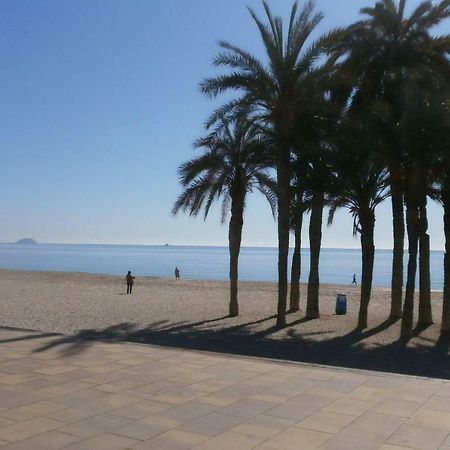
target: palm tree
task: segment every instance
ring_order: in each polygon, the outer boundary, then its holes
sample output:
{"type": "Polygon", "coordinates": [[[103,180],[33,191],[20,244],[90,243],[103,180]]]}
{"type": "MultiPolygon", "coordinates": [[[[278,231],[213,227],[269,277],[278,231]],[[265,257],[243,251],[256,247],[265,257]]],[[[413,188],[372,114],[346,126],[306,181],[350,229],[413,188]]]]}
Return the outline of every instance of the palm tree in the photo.
{"type": "Polygon", "coordinates": [[[358,75],[359,81],[352,95],[354,104],[376,104],[382,102],[388,105],[391,112],[389,124],[385,129],[386,144],[384,154],[384,158],[389,169],[392,205],[394,246],[393,255],[391,317],[396,318],[401,317],[403,275],[404,225],[403,193],[404,189],[404,172],[403,161],[405,149],[402,135],[398,137],[397,126],[402,117],[403,89],[405,79],[410,70],[422,65],[430,67],[438,71],[446,70],[448,63],[445,56],[446,39],[439,37],[434,38],[430,35],[432,28],[450,15],[450,0],[442,0],[435,4],[430,1],[424,1],[413,11],[409,17],[405,17],[406,0],[401,0],[397,3],[392,0],[378,1],[373,8],[364,8],[360,11],[365,17],[360,21],[349,27],[347,37],[334,49],[335,59],[345,55],[345,61],[341,64],[344,71],[358,75]]]}
{"type": "Polygon", "coordinates": [[[319,292],[320,284],[319,263],[322,239],[323,213],[325,202],[325,193],[327,189],[325,185],[329,178],[329,167],[321,151],[312,161],[310,165],[310,173],[308,183],[308,194],[310,198],[310,213],[309,234],[310,256],[310,270],[308,280],[307,294],[306,317],[309,319],[316,319],[320,317],[319,302],[319,292]]]}
{"type": "MultiPolygon", "coordinates": [[[[408,338],[412,335],[414,304],[415,281],[417,268],[417,256],[420,251],[421,263],[425,255],[425,262],[429,264],[429,239],[427,233],[427,219],[426,210],[427,196],[430,192],[430,187],[434,181],[432,177],[432,167],[436,162],[436,158],[443,153],[442,148],[447,139],[448,127],[445,126],[446,114],[441,92],[442,85],[442,78],[429,70],[423,69],[412,72],[406,88],[404,114],[399,125],[409,150],[405,165],[407,186],[406,196],[407,218],[407,225],[409,245],[408,275],[401,332],[402,337],[408,338]]],[[[430,299],[428,294],[429,286],[429,268],[421,264],[419,271],[421,289],[426,282],[426,291],[420,293],[419,315],[418,326],[427,326],[433,322],[430,299]]],[[[440,165],[445,164],[441,159],[440,165]]]]}
{"type": "MultiPolygon", "coordinates": [[[[293,146],[295,126],[299,123],[297,111],[299,103],[308,103],[311,95],[309,88],[314,77],[314,66],[322,48],[322,42],[318,42],[307,48],[307,42],[313,32],[322,19],[322,14],[314,12],[314,3],[308,0],[300,12],[297,3],[293,4],[287,31],[285,36],[282,18],[273,15],[266,1],[263,2],[268,24],[262,22],[251,8],[250,13],[257,26],[262,39],[267,56],[267,62],[262,62],[250,53],[227,42],[220,42],[221,51],[214,61],[216,66],[232,68],[232,72],[218,77],[207,79],[201,85],[202,91],[212,97],[229,90],[240,92],[240,96],[232,100],[217,111],[217,117],[224,113],[239,113],[243,110],[251,113],[254,118],[272,129],[277,177],[278,228],[278,288],[277,327],[283,327],[286,322],[286,305],[288,282],[287,278],[290,222],[291,188],[291,153],[293,146]]],[[[214,123],[215,117],[208,124],[214,123]]]]}
{"type": "Polygon", "coordinates": [[[422,123],[428,131],[427,142],[433,146],[431,155],[433,168],[431,181],[434,187],[431,191],[432,197],[437,200],[442,204],[444,211],[444,225],[445,245],[444,268],[444,280],[443,303],[441,329],[442,334],[450,334],[450,83],[446,80],[440,80],[437,87],[427,101],[423,113],[423,119],[427,121],[422,123]]]}
{"type": "Polygon", "coordinates": [[[178,171],[184,191],[177,200],[172,211],[174,215],[180,210],[186,211],[195,216],[203,209],[205,220],[208,215],[211,206],[215,200],[222,199],[222,221],[223,223],[230,208],[231,214],[229,225],[230,281],[230,298],[229,311],[230,317],[239,315],[238,300],[238,261],[240,249],[243,224],[243,218],[247,194],[255,189],[261,192],[267,199],[275,215],[276,201],[274,192],[275,184],[268,172],[268,158],[269,148],[267,140],[261,133],[259,129],[244,119],[240,118],[236,120],[234,124],[223,117],[217,127],[208,135],[199,139],[195,144],[195,148],[202,149],[203,153],[180,166],[178,171]]]}
{"type": "Polygon", "coordinates": [[[307,204],[305,196],[305,163],[299,158],[293,162],[293,190],[292,199],[291,222],[291,226],[294,236],[294,248],[292,260],[291,271],[290,301],[289,312],[295,312],[299,310],[300,296],[301,259],[301,237],[303,222],[303,217],[304,213],[307,208],[307,204]]]}
{"type": "Polygon", "coordinates": [[[450,87],[447,91],[447,96],[445,102],[442,102],[442,106],[444,106],[445,112],[439,116],[444,119],[444,127],[440,128],[445,131],[442,133],[443,153],[442,163],[443,173],[441,188],[441,199],[444,209],[444,222],[445,244],[444,271],[444,281],[443,304],[441,328],[441,333],[450,335],[450,87]]]}
{"type": "Polygon", "coordinates": [[[360,234],[362,254],[362,273],[360,307],[358,321],[358,329],[367,328],[368,312],[368,307],[371,295],[375,248],[374,244],[375,208],[388,197],[388,174],[383,162],[377,155],[377,138],[371,131],[367,125],[369,123],[347,118],[345,122],[340,124],[335,141],[335,149],[333,165],[334,181],[327,203],[329,207],[328,225],[332,223],[336,210],[343,207],[348,209],[354,218],[353,229],[353,235],[360,234]]]}
{"type": "Polygon", "coordinates": [[[445,244],[444,269],[444,281],[443,304],[442,314],[441,331],[442,334],[450,335],[450,176],[449,174],[450,166],[449,162],[450,158],[447,158],[447,173],[444,178],[442,186],[441,199],[444,210],[444,222],[445,244]]]}

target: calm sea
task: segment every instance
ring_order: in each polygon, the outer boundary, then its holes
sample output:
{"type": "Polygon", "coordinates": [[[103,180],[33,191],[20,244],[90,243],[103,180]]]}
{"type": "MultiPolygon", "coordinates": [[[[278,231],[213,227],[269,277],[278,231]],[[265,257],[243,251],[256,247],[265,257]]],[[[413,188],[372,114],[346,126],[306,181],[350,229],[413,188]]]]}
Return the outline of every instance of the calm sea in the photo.
{"type": "MultiPolygon", "coordinates": [[[[165,246],[45,244],[32,245],[0,244],[0,268],[25,270],[82,272],[117,275],[124,275],[129,269],[138,276],[172,277],[176,265],[180,268],[182,277],[187,279],[218,280],[228,280],[228,247],[165,246]]],[[[353,273],[360,277],[361,254],[359,250],[349,249],[323,249],[321,253],[321,282],[326,283],[347,284],[351,282],[353,273]]],[[[251,281],[277,281],[277,248],[258,248],[246,247],[241,250],[240,262],[240,279],[251,281]]],[[[374,286],[381,287],[390,287],[391,260],[392,252],[388,250],[378,250],[375,257],[374,286]]],[[[443,285],[443,252],[433,251],[431,255],[431,271],[432,289],[441,290],[443,285]]],[[[302,280],[306,282],[309,269],[309,250],[303,250],[302,280]]]]}

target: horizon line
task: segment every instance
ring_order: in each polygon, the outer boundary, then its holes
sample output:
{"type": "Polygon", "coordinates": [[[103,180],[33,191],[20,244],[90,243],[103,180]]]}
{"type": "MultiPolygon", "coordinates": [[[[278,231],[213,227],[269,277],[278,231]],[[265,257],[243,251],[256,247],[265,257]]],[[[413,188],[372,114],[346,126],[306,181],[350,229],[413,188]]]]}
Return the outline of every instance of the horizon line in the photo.
{"type": "MultiPolygon", "coordinates": [[[[24,244],[24,246],[42,245],[94,245],[117,246],[145,246],[168,247],[200,247],[223,248],[228,248],[228,245],[218,245],[196,244],[192,244],[188,245],[184,244],[171,244],[167,243],[163,244],[150,244],[110,243],[76,242],[36,242],[36,244],[24,244]]],[[[361,250],[361,247],[328,247],[322,246],[321,249],[326,250],[361,250]]],[[[242,245],[241,248],[277,249],[277,246],[251,245],[242,245]]],[[[377,247],[374,250],[393,251],[393,248],[377,247]]],[[[17,244],[17,240],[16,242],[0,242],[0,245],[6,244],[11,245],[17,244]]],[[[445,248],[441,249],[430,249],[430,251],[445,252],[445,248]]],[[[301,247],[302,250],[308,250],[311,248],[309,247],[301,247]]],[[[408,250],[405,246],[404,252],[408,252],[408,250]]],[[[289,249],[293,249],[294,247],[289,246],[289,249]]]]}

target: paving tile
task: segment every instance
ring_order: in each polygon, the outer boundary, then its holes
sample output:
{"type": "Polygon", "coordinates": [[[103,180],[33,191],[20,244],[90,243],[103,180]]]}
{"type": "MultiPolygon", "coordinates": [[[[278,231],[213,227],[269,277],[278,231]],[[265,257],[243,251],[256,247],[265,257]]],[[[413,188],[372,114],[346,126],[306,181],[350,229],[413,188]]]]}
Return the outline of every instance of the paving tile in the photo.
{"type": "Polygon", "coordinates": [[[313,388],[321,385],[321,382],[317,380],[312,380],[300,378],[292,380],[292,379],[287,382],[277,385],[265,391],[267,393],[278,395],[289,395],[290,397],[298,395],[308,391],[313,388]]]}
{"type": "Polygon", "coordinates": [[[378,448],[380,449],[377,450],[411,450],[411,447],[406,447],[393,445],[385,444],[378,448]]]}
{"type": "Polygon", "coordinates": [[[178,375],[169,379],[169,380],[177,383],[181,383],[183,385],[187,385],[200,384],[200,383],[213,378],[211,374],[203,373],[200,371],[186,371],[178,375]]]}
{"type": "Polygon", "coordinates": [[[197,446],[193,447],[197,450],[229,450],[231,449],[248,450],[252,449],[258,445],[263,441],[262,439],[238,433],[229,431],[226,432],[208,440],[201,444],[197,446]]]}
{"type": "Polygon", "coordinates": [[[66,450],[127,450],[133,446],[137,441],[133,439],[106,433],[98,435],[94,437],[69,446],[64,448],[66,450]]]}
{"type": "Polygon", "coordinates": [[[0,428],[0,439],[9,442],[14,442],[26,439],[35,435],[58,428],[63,425],[63,423],[51,419],[40,417],[20,422],[0,428]]]}
{"type": "Polygon", "coordinates": [[[10,419],[5,419],[7,418],[0,417],[0,428],[15,423],[15,421],[10,419]]]}
{"type": "Polygon", "coordinates": [[[15,375],[9,374],[11,375],[5,375],[1,377],[0,378],[0,385],[16,385],[28,380],[34,376],[27,374],[13,374],[15,375]]]}
{"type": "Polygon", "coordinates": [[[109,432],[114,430],[131,422],[131,419],[124,418],[105,414],[101,414],[61,427],[59,431],[79,436],[88,438],[104,432],[109,432]]]}
{"type": "Polygon", "coordinates": [[[232,382],[233,381],[218,380],[214,378],[213,379],[209,378],[209,379],[195,383],[191,384],[190,387],[197,390],[208,393],[218,391],[222,389],[227,388],[236,383],[232,382]]]}
{"type": "Polygon", "coordinates": [[[317,449],[329,439],[332,435],[330,434],[316,431],[293,427],[292,427],[280,433],[276,436],[264,442],[264,446],[279,450],[296,450],[300,449],[305,450],[312,450],[317,449]]]}
{"type": "Polygon", "coordinates": [[[84,371],[85,370],[91,373],[98,373],[96,374],[107,373],[124,368],[126,365],[117,362],[111,363],[113,362],[109,362],[105,364],[96,365],[88,367],[85,367],[84,371]]]}
{"type": "Polygon", "coordinates": [[[72,444],[85,439],[78,436],[75,436],[57,431],[50,431],[45,433],[17,442],[8,446],[6,450],[57,450],[62,449],[72,444]]]}
{"type": "Polygon", "coordinates": [[[437,450],[447,437],[448,433],[442,430],[438,430],[431,428],[405,424],[387,440],[389,444],[407,447],[422,450],[437,450]]]}
{"type": "Polygon", "coordinates": [[[153,425],[162,427],[168,430],[176,428],[181,425],[181,421],[175,419],[163,417],[157,414],[150,416],[143,419],[141,419],[141,421],[149,424],[153,426],[153,425]]]}
{"type": "Polygon", "coordinates": [[[168,430],[168,428],[160,425],[152,425],[147,422],[141,421],[134,421],[126,425],[115,429],[114,428],[114,433],[119,435],[143,441],[143,440],[147,440],[164,432],[168,430]]]}
{"type": "Polygon", "coordinates": [[[129,378],[124,378],[119,380],[104,384],[98,385],[97,384],[96,389],[107,392],[114,393],[123,391],[139,387],[145,384],[145,382],[129,378]]]}
{"type": "Polygon", "coordinates": [[[362,380],[358,378],[356,379],[346,379],[332,378],[322,383],[320,386],[321,389],[339,392],[344,393],[349,393],[353,391],[363,383],[365,379],[362,380]]]}
{"type": "Polygon", "coordinates": [[[415,381],[408,381],[398,389],[394,390],[390,395],[390,398],[394,399],[419,402],[422,403],[428,400],[435,393],[438,388],[437,384],[431,383],[426,383],[415,381]]]}
{"type": "Polygon", "coordinates": [[[222,408],[218,410],[219,413],[230,415],[246,418],[254,417],[272,408],[274,404],[255,400],[249,400],[245,399],[236,402],[231,405],[222,408]]]}
{"type": "Polygon", "coordinates": [[[209,437],[204,435],[194,433],[180,430],[171,430],[151,439],[137,444],[132,447],[133,450],[185,450],[190,449],[209,439],[209,437]]]}
{"type": "Polygon", "coordinates": [[[103,407],[107,410],[111,410],[115,409],[135,403],[142,400],[142,396],[128,392],[124,393],[112,394],[98,400],[91,402],[94,406],[103,407]]]}
{"type": "Polygon", "coordinates": [[[164,411],[159,414],[162,417],[175,420],[180,424],[192,421],[196,419],[212,412],[216,410],[217,408],[213,406],[198,402],[192,401],[179,406],[172,407],[172,408],[164,411]]]}
{"type": "Polygon", "coordinates": [[[324,410],[334,412],[345,414],[353,415],[357,416],[362,414],[366,411],[374,406],[377,402],[345,397],[337,400],[325,407],[324,410]]]}
{"type": "Polygon", "coordinates": [[[14,408],[41,401],[47,398],[45,395],[40,394],[39,390],[34,392],[18,393],[9,393],[1,398],[0,411],[14,408]]]}
{"type": "Polygon", "coordinates": [[[203,396],[198,399],[198,401],[207,404],[214,406],[227,406],[236,402],[240,400],[240,396],[236,395],[229,395],[221,392],[217,392],[210,395],[203,396]]]}
{"type": "Polygon", "coordinates": [[[85,404],[83,405],[78,405],[72,408],[72,407],[61,409],[45,414],[45,417],[65,422],[67,424],[75,422],[100,414],[104,412],[104,408],[99,408],[89,404],[85,404]]]}
{"type": "Polygon", "coordinates": [[[297,420],[298,421],[303,419],[318,411],[331,403],[334,399],[324,395],[305,393],[307,394],[300,395],[290,400],[267,411],[266,413],[274,416],[297,420]]]}
{"type": "Polygon", "coordinates": [[[228,415],[213,412],[190,422],[186,424],[182,427],[182,430],[210,436],[215,436],[228,430],[245,421],[244,418],[228,415]]]}
{"type": "Polygon", "coordinates": [[[40,416],[53,411],[65,408],[61,405],[53,402],[44,401],[40,401],[42,402],[37,402],[16,408],[11,409],[1,412],[1,416],[12,420],[21,421],[30,419],[34,417],[40,416]]]}
{"type": "Polygon", "coordinates": [[[58,366],[51,366],[40,369],[36,369],[35,372],[46,375],[57,375],[72,371],[78,369],[78,367],[67,365],[60,365],[58,366]]]}
{"type": "Polygon", "coordinates": [[[302,374],[303,377],[309,379],[322,381],[326,381],[334,377],[335,373],[331,370],[317,368],[313,368],[306,371],[306,372],[302,374]]]}
{"type": "Polygon", "coordinates": [[[57,384],[41,389],[35,391],[34,393],[49,398],[73,392],[79,391],[90,388],[92,386],[88,383],[83,381],[71,381],[63,383],[57,384]]]}
{"type": "Polygon", "coordinates": [[[364,386],[376,388],[387,389],[399,389],[406,384],[408,379],[404,377],[396,376],[391,376],[382,374],[384,375],[374,375],[369,378],[364,384],[364,386]]]}
{"type": "Polygon", "coordinates": [[[354,449],[361,450],[378,450],[384,441],[384,437],[377,433],[373,433],[356,429],[345,428],[336,434],[332,435],[328,441],[320,447],[320,450],[350,450],[354,449]]]}
{"type": "Polygon", "coordinates": [[[389,389],[384,389],[376,388],[365,386],[360,386],[355,389],[349,393],[349,398],[356,398],[364,400],[375,401],[379,401],[386,397],[390,394],[391,390],[389,389]]]}
{"type": "Polygon", "coordinates": [[[355,416],[339,413],[321,410],[313,414],[299,422],[295,425],[298,427],[319,431],[330,433],[336,433],[354,421],[358,417],[355,416]]]}
{"type": "Polygon", "coordinates": [[[295,421],[288,419],[261,414],[232,428],[232,431],[251,436],[259,437],[267,439],[271,438],[284,430],[293,426],[295,421]]]}
{"type": "Polygon", "coordinates": [[[240,383],[236,383],[229,388],[229,392],[235,392],[246,397],[252,395],[263,392],[274,386],[272,384],[256,380],[250,380],[245,382],[240,383]]]}
{"type": "Polygon", "coordinates": [[[444,383],[441,383],[438,387],[435,393],[435,395],[441,396],[450,397],[450,383],[448,382],[444,383]]]}
{"type": "Polygon", "coordinates": [[[432,410],[444,412],[449,412],[450,414],[450,399],[447,397],[434,395],[428,399],[427,402],[424,403],[423,408],[430,410],[432,410]]]}
{"type": "Polygon", "coordinates": [[[378,434],[384,437],[385,439],[391,435],[402,426],[405,420],[404,418],[370,412],[367,412],[354,420],[346,429],[351,431],[358,430],[365,432],[378,434]]]}
{"type": "Polygon", "coordinates": [[[195,399],[198,399],[204,396],[204,392],[191,389],[187,388],[179,388],[178,390],[168,393],[155,396],[154,395],[154,399],[161,402],[171,403],[175,405],[185,403],[195,399]]]}
{"type": "MultiPolygon", "coordinates": [[[[52,397],[51,396],[51,401],[62,405],[65,407],[72,407],[83,406],[87,404],[101,399],[106,398],[111,395],[111,394],[98,390],[94,388],[89,388],[81,390],[52,397]]],[[[105,406],[105,410],[107,409],[105,406]]]]}
{"type": "Polygon", "coordinates": [[[291,396],[285,395],[279,395],[263,392],[261,393],[255,394],[250,396],[249,399],[272,403],[276,405],[283,403],[289,399],[291,398],[291,396]]]}
{"type": "Polygon", "coordinates": [[[412,416],[409,420],[410,424],[439,429],[444,430],[450,432],[450,412],[435,411],[429,410],[422,408],[412,416]]]}
{"type": "Polygon", "coordinates": [[[411,417],[422,405],[421,403],[409,401],[401,400],[387,399],[383,400],[377,405],[372,410],[379,413],[402,417],[411,417]]]}
{"type": "Polygon", "coordinates": [[[132,419],[141,419],[162,411],[166,410],[173,407],[174,405],[151,400],[145,400],[140,402],[139,402],[116,409],[108,411],[108,414],[115,415],[132,419]]]}

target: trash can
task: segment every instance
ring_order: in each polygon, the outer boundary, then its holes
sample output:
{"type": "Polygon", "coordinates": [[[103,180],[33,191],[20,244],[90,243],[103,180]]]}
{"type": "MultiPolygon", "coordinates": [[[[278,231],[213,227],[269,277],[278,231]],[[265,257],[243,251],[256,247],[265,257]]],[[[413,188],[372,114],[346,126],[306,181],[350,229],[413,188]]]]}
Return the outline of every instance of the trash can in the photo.
{"type": "Polygon", "coordinates": [[[338,295],[337,293],[336,306],[336,314],[339,315],[345,315],[347,312],[347,301],[346,294],[340,293],[338,295]]]}

